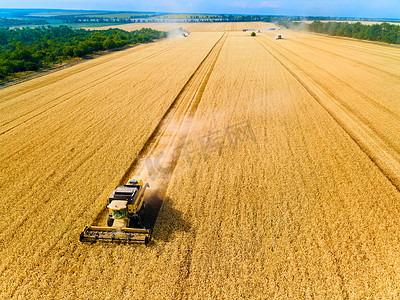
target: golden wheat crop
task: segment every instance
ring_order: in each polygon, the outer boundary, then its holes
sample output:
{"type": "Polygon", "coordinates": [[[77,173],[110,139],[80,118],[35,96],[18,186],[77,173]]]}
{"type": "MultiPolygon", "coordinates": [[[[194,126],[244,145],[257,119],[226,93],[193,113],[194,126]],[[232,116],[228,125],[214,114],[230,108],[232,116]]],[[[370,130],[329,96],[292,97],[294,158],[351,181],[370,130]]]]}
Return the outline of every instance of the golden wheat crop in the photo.
{"type": "Polygon", "coordinates": [[[399,134],[400,52],[398,48],[282,30],[285,40],[274,40],[275,32],[264,32],[253,37],[237,28],[237,32],[194,32],[187,38],[166,40],[117,52],[23,83],[0,90],[0,169],[0,209],[5,213],[0,222],[0,262],[1,298],[123,298],[146,299],[275,298],[279,299],[328,298],[396,298],[400,292],[398,240],[400,236],[399,134]],[[140,174],[160,197],[162,203],[154,230],[154,241],[148,246],[81,244],[78,240],[79,232],[101,212],[108,195],[127,172],[132,176],[140,174]],[[141,152],[151,158],[164,153],[163,169],[151,175],[141,159],[133,169],[131,165],[141,152]]]}

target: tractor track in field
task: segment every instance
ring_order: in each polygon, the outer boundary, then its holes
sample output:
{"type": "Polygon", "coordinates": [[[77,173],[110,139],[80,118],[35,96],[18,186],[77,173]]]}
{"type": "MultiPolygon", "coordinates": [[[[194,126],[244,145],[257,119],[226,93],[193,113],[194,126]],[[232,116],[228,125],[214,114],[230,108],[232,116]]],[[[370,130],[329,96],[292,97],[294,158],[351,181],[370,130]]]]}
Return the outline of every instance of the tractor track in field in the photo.
{"type": "Polygon", "coordinates": [[[397,81],[400,81],[400,77],[399,76],[388,71],[383,70],[379,68],[353,58],[347,57],[343,55],[321,48],[317,46],[314,46],[294,39],[290,41],[301,46],[311,49],[315,49],[316,51],[328,53],[330,55],[336,57],[340,57],[341,59],[349,61],[366,68],[372,70],[370,69],[377,71],[393,78],[397,81]]]}
{"type": "MultiPolygon", "coordinates": [[[[342,294],[344,300],[345,299],[349,299],[348,291],[344,288],[344,281],[343,272],[340,268],[339,264],[337,262],[337,258],[333,251],[332,247],[328,245],[327,248],[328,248],[328,252],[331,257],[332,260],[335,261],[335,271],[337,278],[338,276],[340,293],[342,294]]],[[[287,66],[276,56],[265,47],[260,41],[256,40],[274,59],[278,62],[297,80],[306,90],[319,104],[319,100],[314,96],[314,94],[292,70],[287,66]]],[[[327,112],[331,115],[329,111],[327,112]]],[[[323,108],[325,109],[324,105],[323,108]]],[[[335,117],[334,120],[336,121],[335,117]]],[[[324,210],[321,211],[324,212],[324,210]]],[[[328,235],[331,236],[331,234],[328,235]]]]}
{"type": "MultiPolygon", "coordinates": [[[[116,53],[121,54],[117,59],[119,59],[125,56],[130,55],[145,48],[152,46],[152,44],[141,44],[131,48],[123,49],[104,54],[97,55],[97,56],[80,60],[73,64],[59,67],[54,69],[49,70],[39,74],[39,76],[25,80],[9,85],[0,85],[0,90],[12,86],[14,86],[21,83],[25,83],[33,79],[41,78],[46,75],[54,73],[69,68],[73,66],[80,65],[79,69],[70,71],[61,78],[64,79],[80,73],[93,68],[93,67],[97,67],[116,59],[117,58],[110,56],[107,57],[108,54],[114,54],[116,53]],[[87,62],[94,62],[85,66],[81,64],[87,62]],[[93,61],[100,58],[104,59],[100,61],[93,61]]],[[[60,80],[58,76],[39,84],[35,84],[34,87],[22,90],[2,99],[2,103],[6,102],[29,92],[36,90],[54,83],[60,80]]],[[[161,49],[158,53],[167,49],[161,49]]],[[[150,56],[155,54],[155,53],[148,55],[150,56]]]]}
{"type": "Polygon", "coordinates": [[[349,109],[338,99],[313,80],[310,76],[294,63],[273,47],[269,45],[267,46],[263,43],[257,40],[258,43],[284,67],[307,91],[327,112],[370,159],[392,184],[400,192],[400,155],[372,129],[353,112],[349,109]],[[323,100],[325,98],[330,100],[323,100]],[[323,97],[320,96],[322,93],[323,97]]]}
{"type": "MultiPolygon", "coordinates": [[[[214,45],[199,65],[189,78],[164,114],[160,121],[147,140],[135,159],[120,178],[118,185],[122,185],[135,174],[136,175],[140,174],[143,181],[150,181],[150,187],[156,182],[156,191],[150,190],[148,199],[155,213],[153,220],[150,220],[149,227],[154,227],[155,222],[170,180],[190,128],[192,128],[192,121],[202,97],[204,91],[228,34],[224,33],[214,45]],[[148,161],[160,155],[166,157],[162,169],[156,170],[156,174],[149,174],[148,161]]],[[[107,215],[107,211],[104,207],[95,217],[93,223],[95,224],[104,223],[107,215]]],[[[103,195],[100,201],[105,201],[103,195]]]]}
{"type": "MultiPolygon", "coordinates": [[[[109,73],[109,74],[96,79],[85,85],[76,90],[71,91],[59,96],[48,102],[45,105],[55,102],[56,103],[37,113],[31,116],[19,123],[15,125],[0,132],[0,136],[35,118],[64,103],[65,102],[89,89],[93,88],[111,79],[115,79],[114,77],[124,72],[129,68],[134,67],[143,63],[159,55],[172,49],[174,46],[170,46],[146,57],[139,61],[135,61],[120,68],[115,71],[109,73]],[[62,99],[58,102],[56,101],[62,99]]],[[[10,120],[0,125],[3,127],[24,117],[35,112],[43,107],[41,106],[20,115],[16,118],[10,120]]],[[[67,74],[69,75],[62,79],[65,79],[71,75],[67,74]]]]}
{"type": "Polygon", "coordinates": [[[380,42],[376,42],[365,40],[349,38],[337,36],[333,36],[311,32],[306,33],[311,34],[318,36],[327,37],[333,39],[329,41],[323,39],[318,40],[326,44],[333,44],[337,46],[342,47],[364,53],[369,54],[374,54],[390,59],[394,60],[400,58],[400,55],[391,53],[383,50],[387,50],[383,48],[377,49],[367,49],[359,45],[344,44],[338,40],[347,41],[351,41],[359,43],[363,43],[371,45],[376,45],[390,49],[396,48],[400,48],[400,46],[395,44],[385,44],[380,42]]]}
{"type": "MultiPolygon", "coordinates": [[[[327,74],[332,78],[339,82],[340,86],[346,87],[349,90],[353,91],[354,93],[359,95],[370,103],[376,108],[381,110],[383,112],[388,115],[392,118],[396,119],[400,127],[400,116],[395,113],[383,105],[373,99],[363,92],[350,85],[349,83],[328,71],[327,71],[318,65],[311,61],[302,57],[293,51],[292,51],[281,45],[279,46],[292,55],[297,57],[303,61],[311,65],[315,68],[327,74]]],[[[330,96],[334,98],[349,111],[350,111],[356,115],[358,114],[344,102],[336,98],[332,93],[327,91],[330,95],[330,96]]],[[[365,123],[369,123],[366,119],[359,115],[357,116],[365,123]]],[[[289,61],[289,59],[279,51],[278,51],[282,57],[289,61]]],[[[292,62],[298,69],[305,69],[299,67],[299,66],[292,62]]],[[[356,62],[355,60],[350,59],[348,60],[356,62]]],[[[386,140],[388,144],[391,142],[386,140]]]]}
{"type": "MultiPolygon", "coordinates": [[[[366,100],[377,109],[378,109],[388,117],[397,121],[400,127],[400,116],[375,100],[363,92],[357,89],[335,75],[309,60],[305,59],[294,52],[281,45],[278,45],[292,55],[293,55],[306,62],[322,72],[327,74],[337,80],[340,86],[344,86],[349,90],[360,96],[361,98],[366,100]]],[[[362,122],[366,124],[370,123],[364,117],[360,115],[353,109],[347,104],[339,99],[333,94],[329,91],[325,89],[322,85],[317,82],[300,67],[293,62],[287,57],[270,45],[269,46],[287,61],[291,63],[295,68],[299,70],[303,73],[314,82],[328,93],[331,98],[333,98],[350,113],[352,114],[362,122]]],[[[383,137],[378,137],[381,139],[388,145],[395,149],[395,147],[391,145],[391,141],[386,139],[383,137]]],[[[373,129],[368,126],[369,129],[373,131],[376,135],[380,135],[373,129]]]]}

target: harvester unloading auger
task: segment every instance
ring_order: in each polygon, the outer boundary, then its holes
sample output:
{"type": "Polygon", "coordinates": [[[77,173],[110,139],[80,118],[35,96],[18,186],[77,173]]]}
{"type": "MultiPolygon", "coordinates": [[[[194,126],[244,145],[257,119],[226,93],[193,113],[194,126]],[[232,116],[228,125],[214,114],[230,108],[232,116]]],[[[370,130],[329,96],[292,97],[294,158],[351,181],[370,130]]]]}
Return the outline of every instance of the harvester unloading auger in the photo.
{"type": "Polygon", "coordinates": [[[147,182],[144,186],[142,180],[138,181],[131,178],[128,183],[122,186],[118,186],[111,194],[109,198],[107,207],[109,210],[107,217],[107,223],[108,227],[98,226],[87,226],[80,235],[80,241],[94,243],[98,241],[117,243],[146,244],[151,240],[151,229],[147,229],[143,224],[146,204],[144,200],[145,189],[150,186],[147,182]]]}

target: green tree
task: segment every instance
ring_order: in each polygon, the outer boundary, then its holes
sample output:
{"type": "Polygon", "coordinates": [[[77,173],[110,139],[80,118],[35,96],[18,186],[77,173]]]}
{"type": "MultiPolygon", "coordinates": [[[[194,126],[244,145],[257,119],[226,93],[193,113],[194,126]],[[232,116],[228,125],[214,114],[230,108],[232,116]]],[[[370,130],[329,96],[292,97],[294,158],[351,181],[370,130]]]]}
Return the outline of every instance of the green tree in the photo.
{"type": "Polygon", "coordinates": [[[115,42],[112,38],[108,37],[108,38],[104,40],[102,44],[105,50],[106,49],[114,49],[116,46],[115,42]]]}
{"type": "Polygon", "coordinates": [[[49,27],[27,28],[13,30],[5,29],[0,29],[0,79],[3,79],[16,73],[26,71],[30,71],[59,62],[72,57],[81,57],[100,50],[120,48],[130,44],[141,42],[147,42],[159,38],[165,37],[167,33],[145,28],[132,32],[128,32],[118,29],[113,29],[102,31],[92,31],[80,29],[73,29],[67,26],[49,27]]]}

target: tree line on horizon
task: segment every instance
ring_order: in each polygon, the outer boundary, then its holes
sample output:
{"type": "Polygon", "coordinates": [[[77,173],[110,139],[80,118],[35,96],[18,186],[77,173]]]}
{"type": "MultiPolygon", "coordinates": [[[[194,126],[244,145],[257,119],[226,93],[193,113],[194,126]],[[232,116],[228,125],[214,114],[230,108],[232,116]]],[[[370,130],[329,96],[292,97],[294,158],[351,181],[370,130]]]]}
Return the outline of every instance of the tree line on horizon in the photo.
{"type": "Polygon", "coordinates": [[[334,36],[340,36],[372,41],[377,41],[392,44],[400,44],[400,26],[392,24],[386,23],[367,25],[360,22],[353,23],[343,22],[328,22],[314,21],[309,24],[302,22],[294,22],[286,20],[278,20],[278,25],[288,28],[326,34],[334,36]]]}
{"type": "Polygon", "coordinates": [[[26,28],[12,30],[4,29],[0,29],[0,80],[12,77],[21,72],[34,71],[74,58],[81,57],[101,51],[122,48],[128,45],[140,43],[146,43],[161,38],[166,37],[166,32],[159,31],[147,28],[129,32],[119,29],[95,30],[73,29],[67,26],[60,26],[56,27],[46,26],[48,27],[26,28]]]}
{"type": "Polygon", "coordinates": [[[6,18],[0,17],[0,28],[7,28],[13,26],[17,26],[36,25],[45,25],[50,24],[44,19],[38,18],[32,19],[34,18],[26,19],[22,19],[6,18]]]}

